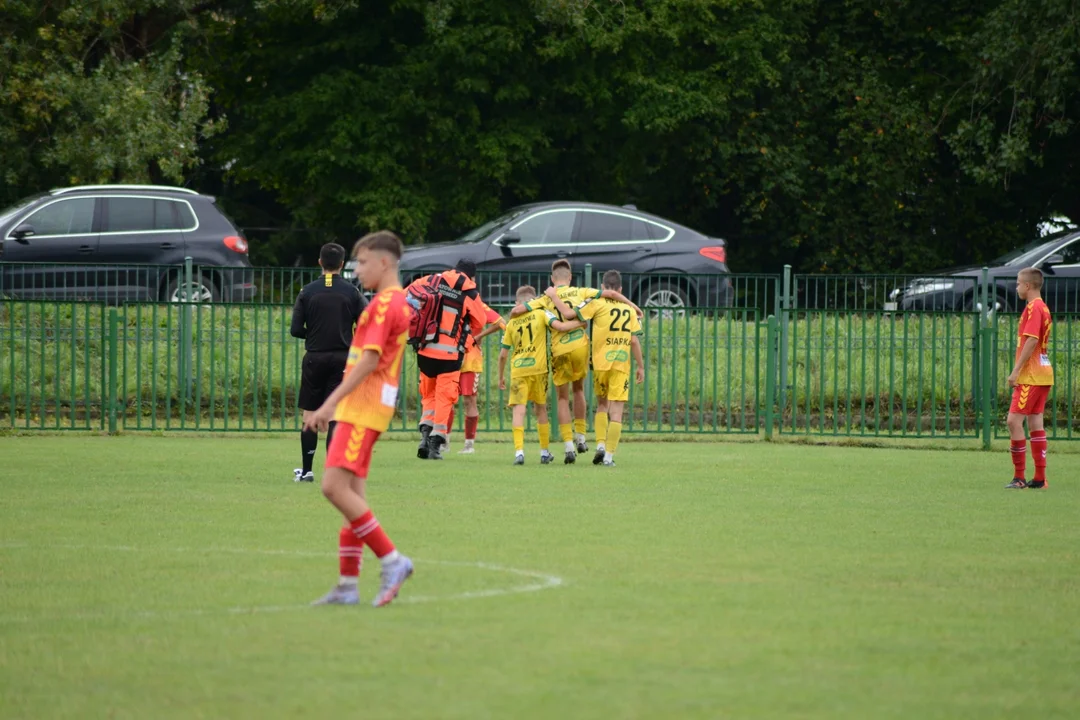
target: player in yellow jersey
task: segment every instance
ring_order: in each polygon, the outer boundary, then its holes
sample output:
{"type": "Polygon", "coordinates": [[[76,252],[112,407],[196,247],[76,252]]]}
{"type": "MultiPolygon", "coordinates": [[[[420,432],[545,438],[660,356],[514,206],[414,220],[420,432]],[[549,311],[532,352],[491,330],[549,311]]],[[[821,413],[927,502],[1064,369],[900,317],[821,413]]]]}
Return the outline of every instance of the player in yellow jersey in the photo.
{"type": "MultiPolygon", "coordinates": [[[[589,367],[589,339],[584,328],[580,327],[568,332],[559,332],[552,327],[551,346],[552,373],[557,395],[557,411],[560,435],[565,447],[565,464],[575,463],[576,454],[587,452],[588,448],[585,441],[586,421],[586,407],[584,391],[584,381],[589,367]],[[574,396],[572,415],[570,404],[571,388],[574,396]]],[[[572,286],[572,269],[568,260],[560,259],[553,262],[551,277],[553,287],[548,288],[544,296],[517,306],[511,312],[512,318],[533,310],[543,310],[556,313],[558,320],[574,322],[573,314],[567,315],[558,312],[555,299],[560,300],[571,309],[588,300],[601,297],[627,303],[641,316],[641,311],[620,292],[605,288],[601,290],[572,286]]]]}
{"type": "MultiPolygon", "coordinates": [[[[499,359],[499,387],[503,390],[508,389],[504,370],[509,358],[511,366],[510,389],[508,404],[512,409],[512,421],[515,452],[514,465],[524,465],[524,431],[527,403],[532,402],[537,420],[541,454],[541,464],[548,464],[554,459],[549,450],[550,430],[547,404],[548,382],[548,326],[556,320],[554,314],[543,310],[533,310],[510,320],[504,333],[499,359]]],[[[524,303],[536,298],[536,290],[530,286],[523,286],[515,293],[518,303],[524,303]]],[[[581,327],[584,323],[575,323],[575,327],[581,327]]]]}
{"type": "MultiPolygon", "coordinates": [[[[592,320],[592,361],[594,376],[594,390],[597,397],[597,410],[595,420],[597,447],[592,464],[612,467],[621,434],[623,413],[628,396],[632,356],[636,366],[635,380],[639,383],[644,380],[644,365],[641,347],[638,337],[641,327],[636,311],[625,303],[601,297],[584,301],[573,309],[578,320],[592,320]]],[[[621,276],[618,271],[610,270],[603,276],[604,289],[622,291],[621,276]]],[[[560,311],[565,313],[569,308],[561,307],[560,311]]]]}

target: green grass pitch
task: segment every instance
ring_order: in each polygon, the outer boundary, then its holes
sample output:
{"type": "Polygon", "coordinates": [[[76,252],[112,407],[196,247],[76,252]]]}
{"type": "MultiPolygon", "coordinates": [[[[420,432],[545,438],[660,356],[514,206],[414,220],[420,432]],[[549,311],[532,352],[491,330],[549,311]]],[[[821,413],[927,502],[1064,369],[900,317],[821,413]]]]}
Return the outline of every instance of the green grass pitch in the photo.
{"type": "Polygon", "coordinates": [[[299,442],[294,438],[85,437],[0,437],[0,718],[366,717],[371,718],[1074,718],[1080,707],[1080,488],[1080,454],[1050,453],[1051,487],[1046,492],[1002,490],[1011,474],[1008,453],[797,446],[780,444],[623,443],[617,469],[539,464],[533,446],[525,468],[511,468],[512,450],[480,439],[478,454],[427,464],[413,458],[414,444],[387,439],[377,447],[368,493],[377,514],[400,549],[417,559],[417,573],[390,608],[368,606],[377,582],[378,562],[366,557],[359,608],[308,608],[335,580],[338,519],[316,486],[291,482],[299,442]]]}

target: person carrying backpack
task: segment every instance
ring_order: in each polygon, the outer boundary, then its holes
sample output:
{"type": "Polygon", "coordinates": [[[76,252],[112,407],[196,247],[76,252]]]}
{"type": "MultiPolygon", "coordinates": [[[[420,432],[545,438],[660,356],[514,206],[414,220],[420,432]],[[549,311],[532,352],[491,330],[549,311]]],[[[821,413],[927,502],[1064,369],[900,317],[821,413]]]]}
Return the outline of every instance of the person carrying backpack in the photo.
{"type": "Polygon", "coordinates": [[[487,309],[480,297],[473,278],[476,271],[475,262],[462,258],[453,269],[418,278],[405,291],[414,310],[409,341],[417,351],[420,376],[419,390],[422,400],[422,414],[419,427],[422,437],[417,453],[418,458],[440,460],[447,441],[450,420],[460,392],[460,372],[464,356],[467,335],[477,335],[483,330],[487,319],[487,309]]]}

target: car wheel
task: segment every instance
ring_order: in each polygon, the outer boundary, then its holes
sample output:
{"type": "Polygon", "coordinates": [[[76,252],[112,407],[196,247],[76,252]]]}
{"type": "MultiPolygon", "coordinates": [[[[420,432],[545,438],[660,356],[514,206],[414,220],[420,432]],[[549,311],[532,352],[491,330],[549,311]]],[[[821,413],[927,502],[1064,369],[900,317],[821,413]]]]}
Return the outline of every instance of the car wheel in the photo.
{"type": "MultiPolygon", "coordinates": [[[[208,276],[199,273],[192,276],[192,287],[190,291],[190,296],[191,301],[201,304],[220,302],[222,296],[214,283],[208,276]]],[[[172,278],[166,288],[163,299],[171,303],[185,302],[189,299],[189,294],[181,276],[177,275],[172,278]]]]}
{"type": "MultiPolygon", "coordinates": [[[[991,306],[985,313],[987,317],[991,318],[996,314],[1002,312],[1008,312],[1012,309],[1008,298],[1000,294],[995,294],[992,300],[991,306]]],[[[982,301],[980,294],[976,293],[967,297],[964,304],[964,310],[967,312],[984,312],[982,301]]]]}
{"type": "Polygon", "coordinates": [[[651,283],[646,280],[639,292],[641,306],[653,316],[662,315],[666,318],[673,317],[685,311],[690,305],[687,291],[675,284],[667,282],[659,282],[651,283]]]}

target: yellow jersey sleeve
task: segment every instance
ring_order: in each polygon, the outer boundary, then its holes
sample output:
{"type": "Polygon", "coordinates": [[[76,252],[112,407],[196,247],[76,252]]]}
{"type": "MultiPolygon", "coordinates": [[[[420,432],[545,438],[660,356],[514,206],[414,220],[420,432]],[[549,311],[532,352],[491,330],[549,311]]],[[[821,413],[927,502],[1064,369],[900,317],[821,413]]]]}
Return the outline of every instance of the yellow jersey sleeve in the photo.
{"type": "Polygon", "coordinates": [[[575,313],[580,320],[585,321],[590,320],[603,309],[603,304],[590,299],[578,304],[574,309],[575,313]]]}
{"type": "Polygon", "coordinates": [[[579,304],[586,301],[596,299],[601,297],[602,291],[592,288],[575,288],[577,303],[579,304]]]}
{"type": "Polygon", "coordinates": [[[554,306],[550,298],[545,295],[542,295],[526,303],[525,304],[526,309],[530,311],[537,310],[554,311],[554,306]]]}

